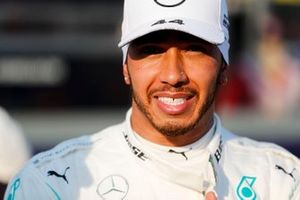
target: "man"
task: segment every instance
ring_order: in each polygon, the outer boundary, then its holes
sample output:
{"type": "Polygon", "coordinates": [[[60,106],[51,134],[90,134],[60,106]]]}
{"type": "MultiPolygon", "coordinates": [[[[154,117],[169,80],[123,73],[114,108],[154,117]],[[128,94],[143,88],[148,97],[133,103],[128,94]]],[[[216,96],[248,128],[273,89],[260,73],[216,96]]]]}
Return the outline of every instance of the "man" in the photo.
{"type": "Polygon", "coordinates": [[[118,200],[122,199],[139,200],[184,200],[214,199],[261,200],[287,199],[300,200],[300,165],[298,159],[283,149],[273,144],[261,143],[245,138],[238,137],[223,128],[219,118],[214,112],[214,98],[219,86],[226,83],[226,68],[228,64],[228,52],[229,46],[227,9],[225,0],[125,0],[123,25],[120,46],[123,50],[124,60],[123,71],[125,83],[130,86],[132,93],[132,107],[128,112],[124,123],[110,127],[94,135],[64,142],[53,149],[35,156],[19,174],[12,181],[6,194],[6,199],[44,199],[95,199],[118,200]]]}

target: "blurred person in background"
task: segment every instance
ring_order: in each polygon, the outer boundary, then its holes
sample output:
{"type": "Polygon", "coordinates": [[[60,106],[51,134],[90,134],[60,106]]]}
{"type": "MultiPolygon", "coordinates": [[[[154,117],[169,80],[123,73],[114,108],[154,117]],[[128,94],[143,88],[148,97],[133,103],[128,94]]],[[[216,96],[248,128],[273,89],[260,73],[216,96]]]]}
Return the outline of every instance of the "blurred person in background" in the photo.
{"type": "Polygon", "coordinates": [[[289,114],[300,108],[299,101],[300,103],[300,60],[292,56],[283,37],[283,27],[282,23],[278,18],[271,14],[262,19],[261,30],[261,34],[257,44],[256,53],[257,62],[255,68],[256,76],[253,80],[249,82],[252,87],[255,94],[256,94],[258,107],[263,113],[270,117],[280,117],[284,115],[289,114]]]}
{"type": "Polygon", "coordinates": [[[229,80],[227,85],[218,94],[217,108],[218,112],[223,113],[227,116],[232,115],[243,109],[254,109],[267,118],[278,118],[290,115],[291,116],[300,109],[300,58],[293,54],[293,48],[289,48],[298,45],[290,44],[296,42],[292,40],[288,41],[284,36],[285,25],[280,17],[278,17],[270,11],[264,11],[269,14],[263,14],[264,17],[260,18],[253,29],[257,30],[258,34],[255,39],[255,41],[248,45],[248,49],[238,53],[231,63],[229,71],[229,80]]]}
{"type": "Polygon", "coordinates": [[[30,161],[11,182],[7,190],[5,200],[96,199],[164,200],[168,199],[177,200],[216,200],[231,199],[300,200],[300,164],[298,159],[286,150],[274,144],[259,142],[235,135],[223,127],[214,107],[216,93],[227,81],[226,71],[229,64],[229,23],[226,0],[176,0],[172,1],[158,0],[149,1],[133,0],[125,0],[121,42],[119,46],[123,52],[123,73],[125,83],[130,87],[132,94],[132,103],[123,123],[109,127],[91,136],[85,136],[64,142],[53,149],[39,154],[30,161]]]}
{"type": "Polygon", "coordinates": [[[0,184],[1,182],[0,194],[1,200],[3,197],[6,185],[13,176],[15,176],[18,171],[31,156],[31,147],[26,139],[22,129],[18,123],[10,116],[4,108],[0,107],[0,184]]]}
{"type": "Polygon", "coordinates": [[[245,108],[253,108],[256,104],[256,97],[253,91],[252,84],[249,84],[249,80],[254,72],[251,70],[252,66],[248,66],[249,64],[244,61],[242,55],[240,58],[230,64],[230,69],[228,69],[228,82],[218,93],[216,97],[216,109],[219,114],[228,117],[233,117],[238,113],[240,109],[245,108]]]}

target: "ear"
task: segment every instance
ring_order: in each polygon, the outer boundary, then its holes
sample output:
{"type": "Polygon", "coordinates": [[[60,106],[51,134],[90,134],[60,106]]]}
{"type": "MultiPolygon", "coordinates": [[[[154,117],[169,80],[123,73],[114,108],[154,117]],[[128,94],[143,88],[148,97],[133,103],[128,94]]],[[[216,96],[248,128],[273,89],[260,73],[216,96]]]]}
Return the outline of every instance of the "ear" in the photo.
{"type": "Polygon", "coordinates": [[[222,85],[226,85],[228,82],[228,66],[224,61],[221,66],[221,68],[219,80],[219,84],[222,85]]]}
{"type": "Polygon", "coordinates": [[[128,69],[128,67],[127,63],[124,63],[123,66],[123,72],[124,80],[127,85],[130,85],[131,84],[130,77],[128,69]]]}

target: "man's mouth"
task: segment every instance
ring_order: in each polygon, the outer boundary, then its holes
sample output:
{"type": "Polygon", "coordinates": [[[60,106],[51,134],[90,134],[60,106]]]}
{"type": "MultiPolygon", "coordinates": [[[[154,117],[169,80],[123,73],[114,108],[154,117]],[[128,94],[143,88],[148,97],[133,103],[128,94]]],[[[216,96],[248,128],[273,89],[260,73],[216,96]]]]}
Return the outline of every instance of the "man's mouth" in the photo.
{"type": "Polygon", "coordinates": [[[158,108],[165,113],[169,115],[177,115],[182,114],[188,110],[192,104],[193,95],[184,93],[162,93],[155,97],[157,104],[158,108]]]}
{"type": "Polygon", "coordinates": [[[164,104],[172,106],[177,106],[183,104],[185,104],[183,103],[187,100],[184,98],[178,98],[162,97],[158,97],[158,100],[164,104]]]}

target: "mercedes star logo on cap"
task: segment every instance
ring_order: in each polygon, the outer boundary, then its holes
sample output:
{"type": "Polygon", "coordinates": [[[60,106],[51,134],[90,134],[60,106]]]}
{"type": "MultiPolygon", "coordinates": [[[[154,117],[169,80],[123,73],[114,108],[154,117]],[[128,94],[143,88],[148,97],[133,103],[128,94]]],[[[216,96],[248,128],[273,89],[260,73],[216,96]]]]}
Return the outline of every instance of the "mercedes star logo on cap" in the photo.
{"type": "Polygon", "coordinates": [[[98,185],[97,192],[100,197],[104,200],[120,200],[124,199],[128,192],[129,188],[129,186],[127,180],[123,177],[119,175],[112,175],[103,179],[98,185]]]}
{"type": "Polygon", "coordinates": [[[184,0],[154,0],[155,2],[156,3],[161,6],[166,7],[175,7],[180,5],[186,1],[184,0]]]}

